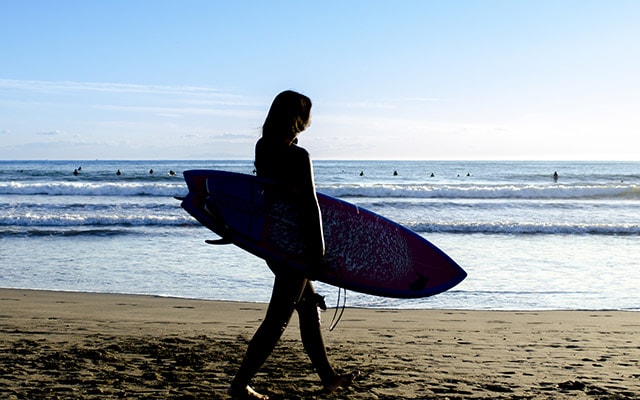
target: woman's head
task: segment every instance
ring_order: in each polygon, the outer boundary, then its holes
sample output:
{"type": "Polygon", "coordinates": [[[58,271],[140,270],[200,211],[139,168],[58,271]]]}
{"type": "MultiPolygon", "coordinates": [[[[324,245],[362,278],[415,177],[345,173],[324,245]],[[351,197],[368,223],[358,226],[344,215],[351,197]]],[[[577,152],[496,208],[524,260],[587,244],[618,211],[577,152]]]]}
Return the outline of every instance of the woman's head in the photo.
{"type": "Polygon", "coordinates": [[[289,144],[308,126],[310,122],[311,100],[306,96],[290,90],[287,90],[277,95],[273,101],[263,126],[262,135],[263,138],[277,142],[289,144]]]}

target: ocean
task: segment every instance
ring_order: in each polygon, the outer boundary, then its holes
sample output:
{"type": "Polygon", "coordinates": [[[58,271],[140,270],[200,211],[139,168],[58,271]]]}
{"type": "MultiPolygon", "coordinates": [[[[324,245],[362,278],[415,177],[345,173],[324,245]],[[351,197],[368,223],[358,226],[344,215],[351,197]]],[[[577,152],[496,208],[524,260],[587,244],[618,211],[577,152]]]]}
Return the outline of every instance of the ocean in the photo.
{"type": "MultiPolygon", "coordinates": [[[[429,298],[404,300],[375,297],[348,291],[347,306],[388,308],[512,310],[597,310],[608,309],[640,311],[640,166],[640,162],[460,161],[319,161],[314,162],[317,191],[352,202],[411,228],[445,251],[468,272],[467,279],[449,291],[429,298]]],[[[218,169],[252,174],[252,161],[0,161],[0,287],[90,292],[140,294],[189,298],[257,302],[268,302],[273,278],[263,261],[233,246],[209,246],[203,242],[216,236],[183,211],[174,196],[187,194],[181,172],[197,168],[218,169]]],[[[336,303],[339,289],[318,283],[318,291],[327,296],[327,304],[336,303]]]]}

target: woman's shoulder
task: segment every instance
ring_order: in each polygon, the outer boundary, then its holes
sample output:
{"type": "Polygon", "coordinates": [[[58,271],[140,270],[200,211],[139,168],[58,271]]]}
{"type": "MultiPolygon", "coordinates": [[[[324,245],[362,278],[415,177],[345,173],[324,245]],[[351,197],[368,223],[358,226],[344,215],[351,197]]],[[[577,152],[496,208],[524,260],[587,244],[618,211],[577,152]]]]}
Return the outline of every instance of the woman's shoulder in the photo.
{"type": "Polygon", "coordinates": [[[293,164],[294,164],[299,168],[308,168],[311,164],[311,159],[310,155],[307,150],[294,144],[289,147],[289,158],[293,164]]]}
{"type": "Polygon", "coordinates": [[[289,148],[292,153],[293,154],[299,157],[309,158],[310,156],[307,150],[301,147],[296,144],[292,144],[289,148]]]}
{"type": "Polygon", "coordinates": [[[289,146],[278,146],[265,140],[262,138],[256,142],[255,150],[256,154],[266,154],[282,156],[294,156],[298,158],[309,158],[310,156],[307,150],[301,147],[296,144],[292,144],[289,146]]]}

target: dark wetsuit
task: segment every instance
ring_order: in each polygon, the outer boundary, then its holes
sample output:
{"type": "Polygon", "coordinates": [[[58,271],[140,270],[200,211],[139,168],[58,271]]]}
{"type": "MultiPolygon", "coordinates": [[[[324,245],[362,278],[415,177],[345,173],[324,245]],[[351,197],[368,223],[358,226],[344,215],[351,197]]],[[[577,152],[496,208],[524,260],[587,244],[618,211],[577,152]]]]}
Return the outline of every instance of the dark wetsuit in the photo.
{"type": "MultiPolygon", "coordinates": [[[[315,292],[311,282],[300,273],[278,262],[268,261],[269,268],[275,273],[272,295],[265,318],[249,344],[247,352],[233,383],[235,387],[243,388],[248,384],[270,354],[284,331],[295,309],[299,316],[301,337],[304,347],[323,383],[327,383],[336,376],[328,359],[320,328],[318,305],[321,299],[315,292]]],[[[320,213],[315,192],[312,164],[308,152],[294,144],[287,146],[277,146],[269,144],[266,140],[260,139],[256,145],[255,165],[258,176],[270,179],[279,184],[278,195],[285,193],[286,198],[298,206],[301,230],[300,241],[306,257],[312,260],[320,260],[324,252],[324,245],[320,213]]]]}

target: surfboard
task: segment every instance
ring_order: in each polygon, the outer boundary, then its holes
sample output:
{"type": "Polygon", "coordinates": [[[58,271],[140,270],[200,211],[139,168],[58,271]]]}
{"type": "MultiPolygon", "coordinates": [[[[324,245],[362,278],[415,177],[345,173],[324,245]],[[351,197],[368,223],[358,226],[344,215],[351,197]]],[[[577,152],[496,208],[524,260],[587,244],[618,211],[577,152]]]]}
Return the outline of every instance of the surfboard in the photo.
{"type": "MultiPolygon", "coordinates": [[[[417,233],[380,215],[345,201],[317,192],[322,218],[326,250],[326,269],[312,276],[317,280],[346,289],[373,295],[398,298],[418,298],[431,296],[450,289],[465,279],[466,273],[460,266],[441,250],[417,233]]],[[[273,200],[273,196],[265,199],[265,190],[272,194],[280,190],[273,182],[250,175],[218,170],[188,170],[183,173],[189,192],[182,200],[181,206],[198,221],[218,235],[221,239],[206,241],[215,244],[231,243],[265,260],[277,260],[308,274],[310,266],[303,256],[296,224],[297,219],[295,206],[284,201],[273,200]]]]}

